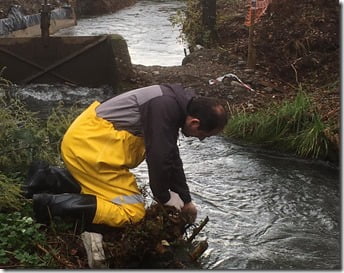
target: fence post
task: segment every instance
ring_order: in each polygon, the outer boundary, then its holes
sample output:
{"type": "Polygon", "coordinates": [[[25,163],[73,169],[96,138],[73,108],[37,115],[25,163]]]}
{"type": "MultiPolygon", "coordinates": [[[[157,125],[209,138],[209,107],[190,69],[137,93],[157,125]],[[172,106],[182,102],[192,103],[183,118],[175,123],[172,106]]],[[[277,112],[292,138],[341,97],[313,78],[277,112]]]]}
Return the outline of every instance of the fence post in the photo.
{"type": "Polygon", "coordinates": [[[248,52],[247,64],[248,68],[254,69],[256,64],[256,50],[254,44],[254,31],[256,12],[256,0],[252,0],[251,3],[250,23],[249,30],[248,52]]]}
{"type": "Polygon", "coordinates": [[[202,22],[205,32],[209,32],[209,41],[202,41],[204,42],[208,42],[212,43],[217,40],[217,36],[215,28],[216,24],[216,0],[201,0],[202,12],[202,22]]]}
{"type": "Polygon", "coordinates": [[[41,36],[44,43],[47,47],[50,34],[49,30],[50,26],[50,22],[51,12],[50,4],[47,3],[47,0],[44,0],[44,4],[42,4],[42,7],[40,15],[41,15],[41,21],[40,25],[41,29],[41,36]]]}

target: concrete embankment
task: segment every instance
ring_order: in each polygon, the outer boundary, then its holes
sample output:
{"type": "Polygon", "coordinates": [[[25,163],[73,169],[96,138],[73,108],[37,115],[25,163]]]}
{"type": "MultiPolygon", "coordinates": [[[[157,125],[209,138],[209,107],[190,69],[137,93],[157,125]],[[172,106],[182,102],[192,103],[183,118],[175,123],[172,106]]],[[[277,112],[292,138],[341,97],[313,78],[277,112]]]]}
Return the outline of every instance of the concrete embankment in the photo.
{"type": "Polygon", "coordinates": [[[63,5],[52,10],[50,4],[42,4],[40,13],[25,15],[29,10],[28,3],[24,2],[20,5],[11,5],[8,10],[7,17],[0,19],[0,68],[5,67],[2,76],[14,83],[22,84],[37,83],[67,83],[76,85],[93,87],[103,85],[109,85],[119,90],[121,85],[132,76],[133,70],[126,42],[121,35],[110,35],[75,37],[55,37],[50,35],[59,30],[76,24],[76,17],[74,7],[77,7],[79,13],[89,14],[91,9],[96,14],[114,11],[135,3],[134,0],[125,1],[119,0],[102,0],[95,3],[95,1],[68,1],[63,5]]]}
{"type": "Polygon", "coordinates": [[[50,37],[46,40],[40,37],[23,38],[4,38],[0,39],[0,66],[6,67],[2,76],[14,83],[22,84],[37,83],[68,83],[74,85],[95,87],[103,85],[110,85],[117,89],[132,75],[132,66],[126,42],[121,35],[103,35],[99,36],[65,37],[50,37]]]}
{"type": "MultiPolygon", "coordinates": [[[[50,17],[50,34],[54,33],[60,29],[69,27],[76,24],[77,18],[88,16],[92,16],[105,14],[117,11],[131,5],[135,4],[137,0],[68,0],[70,1],[64,0],[47,0],[48,9],[51,10],[50,17]]],[[[29,37],[38,36],[41,34],[40,25],[40,13],[43,8],[43,3],[39,2],[36,0],[19,0],[15,1],[11,0],[1,0],[0,7],[0,37],[29,37]]]]}
{"type": "MultiPolygon", "coordinates": [[[[0,19],[0,38],[7,37],[33,37],[41,35],[41,13],[39,13],[28,15],[24,15],[19,7],[14,6],[9,9],[7,18],[0,19]]],[[[52,34],[60,29],[76,25],[76,17],[73,8],[67,5],[62,7],[51,10],[48,16],[49,20],[49,33],[52,34]]]]}
{"type": "MultiPolygon", "coordinates": [[[[47,2],[53,9],[58,8],[65,5],[70,5],[75,11],[77,18],[88,16],[92,16],[105,14],[115,12],[128,6],[135,4],[138,0],[47,0],[47,2]]],[[[28,15],[39,13],[40,11],[43,0],[0,0],[0,18],[8,18],[8,12],[11,6],[15,5],[21,8],[23,14],[28,15]]]]}

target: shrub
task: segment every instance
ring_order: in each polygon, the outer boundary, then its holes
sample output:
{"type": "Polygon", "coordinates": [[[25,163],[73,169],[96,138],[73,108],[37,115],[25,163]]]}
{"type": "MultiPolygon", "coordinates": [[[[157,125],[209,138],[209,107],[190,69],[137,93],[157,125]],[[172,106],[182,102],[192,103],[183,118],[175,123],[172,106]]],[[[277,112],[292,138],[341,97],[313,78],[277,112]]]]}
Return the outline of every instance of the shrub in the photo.
{"type": "Polygon", "coordinates": [[[1,100],[0,103],[1,107],[0,108],[0,146],[1,150],[0,159],[0,170],[7,173],[20,172],[27,168],[28,164],[31,162],[35,155],[39,154],[40,150],[43,148],[41,143],[44,143],[44,135],[38,120],[34,114],[26,110],[24,105],[18,99],[10,99],[9,101],[1,100]]]}

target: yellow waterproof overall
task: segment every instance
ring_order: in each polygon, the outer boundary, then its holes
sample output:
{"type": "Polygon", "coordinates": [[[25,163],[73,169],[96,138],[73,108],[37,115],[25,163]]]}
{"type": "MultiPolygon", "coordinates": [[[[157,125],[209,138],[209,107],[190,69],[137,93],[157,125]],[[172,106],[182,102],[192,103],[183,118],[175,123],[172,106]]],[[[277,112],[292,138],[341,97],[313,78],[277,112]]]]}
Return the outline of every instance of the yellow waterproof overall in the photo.
{"type": "Polygon", "coordinates": [[[61,154],[67,168],[73,176],[81,185],[81,193],[95,195],[97,199],[97,208],[95,216],[93,220],[93,224],[104,224],[115,227],[119,227],[128,222],[137,222],[145,216],[144,202],[137,185],[135,176],[128,170],[139,165],[144,159],[145,150],[144,145],[144,141],[142,137],[138,137],[124,130],[118,131],[111,122],[97,116],[95,110],[100,103],[96,101],[87,108],[71,125],[64,136],[61,146],[61,154]]]}

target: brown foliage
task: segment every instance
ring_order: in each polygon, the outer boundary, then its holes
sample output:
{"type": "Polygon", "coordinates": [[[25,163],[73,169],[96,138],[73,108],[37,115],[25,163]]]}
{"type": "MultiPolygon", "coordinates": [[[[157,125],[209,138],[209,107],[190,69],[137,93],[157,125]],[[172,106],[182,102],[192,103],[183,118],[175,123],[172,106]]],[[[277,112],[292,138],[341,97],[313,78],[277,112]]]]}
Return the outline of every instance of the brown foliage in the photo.
{"type": "Polygon", "coordinates": [[[269,71],[287,82],[306,81],[310,81],[315,82],[321,85],[327,84],[339,78],[339,33],[340,7],[338,1],[327,1],[311,0],[305,1],[289,0],[287,1],[273,1],[267,13],[256,27],[256,40],[257,58],[259,62],[267,63],[270,69],[269,71]]]}

